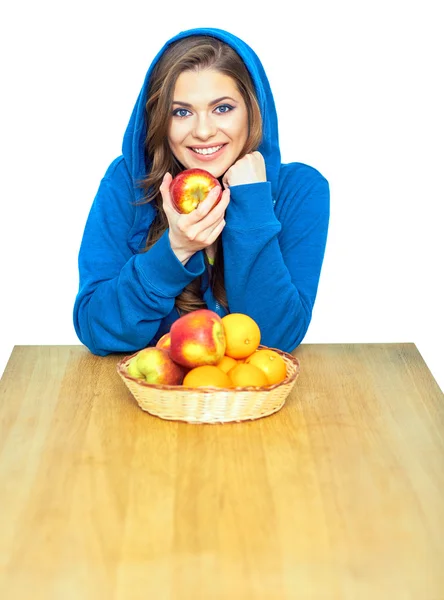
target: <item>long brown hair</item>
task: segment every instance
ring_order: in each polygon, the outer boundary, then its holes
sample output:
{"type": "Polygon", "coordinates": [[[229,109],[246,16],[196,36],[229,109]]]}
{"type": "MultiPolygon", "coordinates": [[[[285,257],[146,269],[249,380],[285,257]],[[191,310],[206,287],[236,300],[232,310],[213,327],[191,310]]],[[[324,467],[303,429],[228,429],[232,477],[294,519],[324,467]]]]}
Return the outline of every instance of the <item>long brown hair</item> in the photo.
{"type": "MultiPolygon", "coordinates": [[[[155,66],[151,75],[146,106],[147,135],[145,145],[145,157],[148,174],[141,184],[145,192],[144,202],[154,202],[157,210],[155,219],[150,228],[144,252],[148,250],[160,237],[168,227],[168,222],[162,207],[162,199],[159,188],[166,172],[170,172],[173,178],[184,168],[177,160],[171,151],[167,139],[172,110],[173,94],[177,79],[183,71],[194,71],[211,68],[231,77],[235,83],[246,104],[248,115],[248,137],[240,157],[257,150],[262,138],[262,119],[252,79],[242,59],[228,44],[210,36],[198,35],[183,38],[168,46],[155,66]]],[[[222,244],[220,235],[217,241],[214,266],[212,270],[211,285],[214,297],[223,307],[228,308],[224,284],[224,269],[222,244]]],[[[186,287],[176,299],[175,305],[182,314],[206,306],[201,293],[201,277],[198,277],[186,287]]]]}

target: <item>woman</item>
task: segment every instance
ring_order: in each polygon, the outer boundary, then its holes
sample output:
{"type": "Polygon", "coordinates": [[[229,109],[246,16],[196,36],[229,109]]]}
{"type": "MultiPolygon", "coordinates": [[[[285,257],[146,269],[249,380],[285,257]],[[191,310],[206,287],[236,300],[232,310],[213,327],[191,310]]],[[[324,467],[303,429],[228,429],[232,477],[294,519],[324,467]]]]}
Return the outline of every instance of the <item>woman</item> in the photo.
{"type": "Polygon", "coordinates": [[[102,181],[88,217],[79,254],[80,285],[74,308],[74,324],[79,338],[94,354],[103,355],[113,352],[132,352],[155,343],[180,315],[205,306],[223,316],[229,312],[248,313],[260,326],[263,344],[290,352],[302,341],[310,321],[324,255],[329,217],[329,186],[320,172],[302,163],[281,164],[276,111],[267,77],[257,56],[241,39],[219,29],[194,29],[180,33],[164,45],[150,67],[124,137],[122,155],[111,163],[102,181]],[[171,180],[183,169],[204,168],[219,180],[223,191],[221,201],[212,209],[219,187],[191,214],[179,215],[172,206],[169,191],[171,180]]]}

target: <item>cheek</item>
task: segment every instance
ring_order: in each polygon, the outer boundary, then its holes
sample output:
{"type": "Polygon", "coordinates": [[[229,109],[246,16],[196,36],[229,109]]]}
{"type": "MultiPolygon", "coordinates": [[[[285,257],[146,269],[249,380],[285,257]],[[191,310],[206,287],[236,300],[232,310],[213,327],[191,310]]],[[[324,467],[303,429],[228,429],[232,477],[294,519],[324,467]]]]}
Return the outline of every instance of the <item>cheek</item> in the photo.
{"type": "Polygon", "coordinates": [[[169,128],[168,135],[168,140],[170,147],[177,146],[180,142],[183,137],[181,134],[181,128],[177,123],[173,123],[169,128]]]}
{"type": "Polygon", "coordinates": [[[233,118],[230,124],[229,123],[229,128],[230,134],[232,138],[239,142],[244,143],[248,135],[248,125],[244,118],[233,118]]]}

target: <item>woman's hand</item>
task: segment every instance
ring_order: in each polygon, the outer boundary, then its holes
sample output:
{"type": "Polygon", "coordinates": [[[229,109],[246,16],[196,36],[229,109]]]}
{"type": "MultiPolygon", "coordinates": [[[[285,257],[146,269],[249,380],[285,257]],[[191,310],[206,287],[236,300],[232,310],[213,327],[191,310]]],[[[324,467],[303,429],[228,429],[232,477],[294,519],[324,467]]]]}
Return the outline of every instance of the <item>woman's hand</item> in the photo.
{"type": "Polygon", "coordinates": [[[177,212],[172,203],[169,190],[172,179],[171,173],[166,173],[160,187],[160,191],[163,201],[163,206],[169,225],[169,236],[171,248],[180,261],[185,264],[194,253],[210,246],[220,235],[225,225],[224,215],[230,199],[230,193],[228,189],[224,190],[220,202],[212,209],[220,191],[220,187],[213,188],[195,210],[188,214],[181,214],[177,212]]]}
{"type": "Polygon", "coordinates": [[[226,190],[231,186],[254,183],[263,182],[267,181],[266,174],[266,170],[264,158],[260,152],[256,151],[242,157],[229,168],[224,175],[222,181],[226,190]]]}

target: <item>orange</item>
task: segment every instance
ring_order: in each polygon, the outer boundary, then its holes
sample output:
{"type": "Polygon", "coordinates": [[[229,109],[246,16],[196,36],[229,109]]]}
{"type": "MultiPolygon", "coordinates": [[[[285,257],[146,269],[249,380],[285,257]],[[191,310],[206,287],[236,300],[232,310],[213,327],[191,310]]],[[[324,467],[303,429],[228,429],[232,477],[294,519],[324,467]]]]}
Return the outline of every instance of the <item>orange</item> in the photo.
{"type": "Polygon", "coordinates": [[[258,347],[261,339],[261,334],[259,326],[252,318],[245,314],[239,313],[232,313],[222,317],[222,322],[225,330],[226,344],[225,354],[236,359],[242,359],[247,357],[253,353],[258,347]]]}
{"type": "Polygon", "coordinates": [[[222,370],[226,373],[232,368],[237,365],[237,361],[233,358],[226,355],[224,355],[219,363],[216,364],[217,367],[222,370]]]}
{"type": "Polygon", "coordinates": [[[246,359],[246,363],[256,366],[264,372],[270,385],[278,383],[282,381],[286,378],[286,364],[283,358],[276,352],[270,349],[259,349],[246,359]]]}
{"type": "Polygon", "coordinates": [[[183,382],[183,386],[196,388],[201,387],[209,387],[232,388],[233,386],[231,380],[227,374],[216,366],[210,365],[205,365],[203,366],[199,366],[192,369],[185,375],[183,382]]]}
{"type": "Polygon", "coordinates": [[[239,364],[231,369],[228,374],[228,375],[235,387],[247,387],[252,386],[257,387],[261,387],[269,385],[267,377],[263,371],[256,366],[244,363],[246,364],[239,364]]]}

